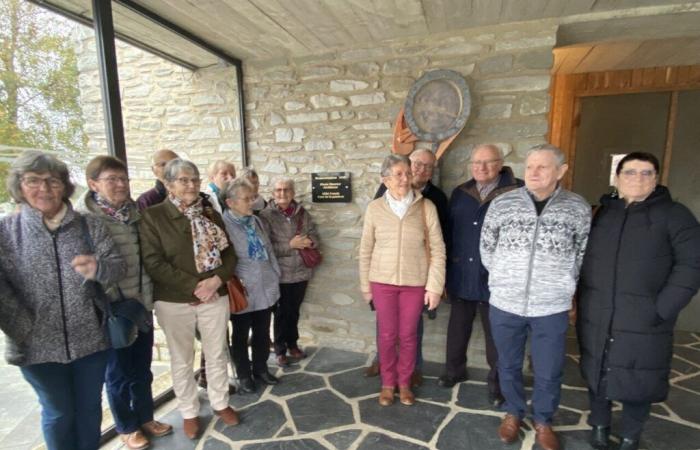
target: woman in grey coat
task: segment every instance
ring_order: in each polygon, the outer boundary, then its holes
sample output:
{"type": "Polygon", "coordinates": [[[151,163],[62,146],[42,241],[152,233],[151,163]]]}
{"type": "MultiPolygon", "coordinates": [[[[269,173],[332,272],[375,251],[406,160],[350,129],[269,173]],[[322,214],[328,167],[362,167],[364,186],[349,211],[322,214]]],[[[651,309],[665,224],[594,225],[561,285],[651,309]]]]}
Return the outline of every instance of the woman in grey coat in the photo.
{"type": "Polygon", "coordinates": [[[230,183],[223,192],[223,198],[228,208],[224,214],[224,221],[228,235],[236,251],[237,261],[235,272],[247,290],[248,308],[231,315],[233,325],[231,351],[240,390],[244,392],[255,392],[255,380],[267,384],[277,384],[278,380],[268,371],[267,362],[270,347],[269,332],[271,317],[271,308],[279,298],[279,281],[280,269],[271,243],[259,218],[253,214],[252,205],[255,200],[254,188],[246,179],[240,178],[230,183]],[[252,328],[252,368],[248,353],[248,336],[252,328]]]}
{"type": "Polygon", "coordinates": [[[42,408],[42,430],[48,450],[93,450],[99,447],[102,414],[101,395],[108,355],[109,344],[98,309],[104,310],[105,306],[96,294],[94,282],[107,286],[117,282],[126,275],[126,265],[103,222],[93,216],[82,216],[74,211],[69,200],[74,188],[66,165],[51,155],[34,151],[22,153],[13,163],[7,181],[8,190],[20,206],[20,211],[0,220],[0,327],[9,338],[6,356],[9,363],[19,366],[23,376],[35,390],[42,408]]]}

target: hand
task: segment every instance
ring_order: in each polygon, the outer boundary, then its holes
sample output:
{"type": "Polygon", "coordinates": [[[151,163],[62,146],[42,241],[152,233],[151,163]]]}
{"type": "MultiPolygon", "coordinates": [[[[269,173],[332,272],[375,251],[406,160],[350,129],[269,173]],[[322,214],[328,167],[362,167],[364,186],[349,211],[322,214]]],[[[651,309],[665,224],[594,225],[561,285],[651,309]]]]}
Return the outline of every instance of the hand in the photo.
{"type": "Polygon", "coordinates": [[[210,302],[217,299],[218,295],[217,291],[222,284],[222,280],[217,275],[211,277],[200,281],[197,285],[194,291],[194,295],[202,302],[210,302]]]}
{"type": "Polygon", "coordinates": [[[308,236],[302,235],[295,235],[289,242],[290,247],[296,249],[302,249],[313,246],[313,242],[308,236]]]}
{"type": "Polygon", "coordinates": [[[71,265],[74,270],[88,280],[94,280],[97,270],[97,261],[94,255],[78,255],[71,261],[71,265]]]}
{"type": "Polygon", "coordinates": [[[568,319],[569,323],[572,327],[576,325],[577,317],[577,311],[575,306],[568,311],[568,319]]]}
{"type": "Polygon", "coordinates": [[[367,304],[368,303],[372,300],[372,294],[369,292],[365,293],[364,291],[362,294],[363,298],[367,304]]]}
{"type": "Polygon", "coordinates": [[[428,310],[433,310],[437,308],[441,300],[441,294],[434,293],[429,291],[425,292],[424,300],[424,304],[428,306],[428,310]]]}

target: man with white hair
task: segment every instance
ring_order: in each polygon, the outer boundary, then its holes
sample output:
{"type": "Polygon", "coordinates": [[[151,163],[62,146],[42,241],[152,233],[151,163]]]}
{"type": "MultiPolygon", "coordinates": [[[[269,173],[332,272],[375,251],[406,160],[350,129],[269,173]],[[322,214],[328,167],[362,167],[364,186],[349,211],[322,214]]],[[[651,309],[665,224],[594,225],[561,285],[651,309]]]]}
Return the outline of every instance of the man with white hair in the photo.
{"type": "Polygon", "coordinates": [[[532,407],[537,443],[545,450],[559,450],[559,442],[551,426],[552,418],[559,405],[562,375],[565,358],[565,343],[569,312],[590,229],[591,208],[583,198],[560,187],[559,183],[568,168],[561,150],[552,145],[544,144],[531,147],[526,158],[525,186],[502,195],[493,200],[484,220],[480,244],[482,263],[489,272],[490,308],[491,329],[498,354],[498,374],[506,414],[498,430],[500,439],[507,444],[518,440],[520,424],[527,410],[522,370],[526,339],[530,333],[534,380],[532,407]]]}
{"type": "Polygon", "coordinates": [[[489,304],[488,273],[482,266],[479,249],[482,225],[490,204],[496,197],[523,186],[523,181],[515,177],[510,167],[504,166],[504,157],[500,148],[493,144],[480,144],[471,151],[469,166],[472,178],[453,190],[449,203],[449,226],[446,289],[451,300],[451,308],[447,333],[445,373],[438,379],[438,385],[449,388],[467,379],[467,361],[466,352],[471,336],[473,323],[478,309],[484,332],[487,362],[490,368],[488,376],[488,402],[494,406],[499,406],[503,401],[498,380],[497,363],[497,353],[491,332],[489,320],[489,304]]]}

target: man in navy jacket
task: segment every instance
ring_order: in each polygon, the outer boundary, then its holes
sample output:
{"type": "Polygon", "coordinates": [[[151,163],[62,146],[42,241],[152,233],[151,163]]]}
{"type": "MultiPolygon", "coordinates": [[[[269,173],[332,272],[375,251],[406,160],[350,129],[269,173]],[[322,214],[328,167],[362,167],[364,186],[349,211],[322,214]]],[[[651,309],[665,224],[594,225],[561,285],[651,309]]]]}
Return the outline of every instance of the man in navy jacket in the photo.
{"type": "Polygon", "coordinates": [[[448,213],[448,225],[449,235],[445,235],[448,246],[446,289],[451,299],[451,310],[447,334],[446,357],[446,371],[438,380],[439,386],[450,387],[467,379],[466,352],[471,335],[473,322],[478,309],[485,335],[487,360],[490,368],[488,377],[489,403],[498,406],[503,402],[498,381],[497,362],[497,354],[491,333],[489,321],[489,302],[488,273],[481,263],[479,246],[482,223],[491,201],[499,195],[522,186],[523,181],[514,177],[511,168],[503,166],[503,154],[497,146],[490,144],[482,144],[473,149],[469,162],[472,179],[454,189],[449,202],[448,213]]]}

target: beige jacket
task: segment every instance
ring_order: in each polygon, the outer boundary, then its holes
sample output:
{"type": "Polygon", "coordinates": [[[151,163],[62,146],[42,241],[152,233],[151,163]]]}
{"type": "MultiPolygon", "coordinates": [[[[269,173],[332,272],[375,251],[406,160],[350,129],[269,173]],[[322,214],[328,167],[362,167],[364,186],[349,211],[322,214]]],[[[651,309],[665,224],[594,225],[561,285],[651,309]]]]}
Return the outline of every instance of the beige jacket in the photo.
{"type": "Polygon", "coordinates": [[[445,275],[445,247],[436,208],[432,202],[423,198],[419,192],[414,192],[415,198],[403,219],[399,219],[389,206],[384,197],[375,200],[370,203],[365,214],[359,257],[359,266],[361,289],[363,293],[370,293],[370,282],[375,282],[400,286],[425,286],[426,290],[438,294],[443,294],[445,275]],[[430,253],[430,263],[428,263],[425,241],[427,225],[430,253]]]}

